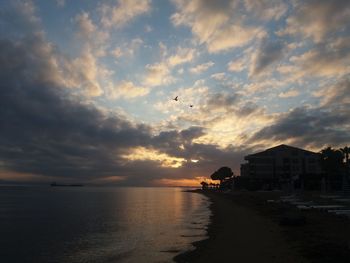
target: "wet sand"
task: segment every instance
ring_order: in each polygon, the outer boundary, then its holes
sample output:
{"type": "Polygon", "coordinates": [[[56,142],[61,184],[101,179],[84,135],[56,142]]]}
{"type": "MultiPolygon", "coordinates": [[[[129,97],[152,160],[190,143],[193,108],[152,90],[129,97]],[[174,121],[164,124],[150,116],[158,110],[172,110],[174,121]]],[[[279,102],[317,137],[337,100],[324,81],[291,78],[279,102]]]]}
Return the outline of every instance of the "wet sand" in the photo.
{"type": "Polygon", "coordinates": [[[204,192],[198,190],[212,200],[211,208],[212,212],[211,222],[208,228],[208,239],[194,243],[196,249],[179,255],[173,259],[177,262],[257,262],[261,263],[268,262],[349,262],[350,251],[348,247],[347,239],[349,231],[349,221],[312,212],[307,213],[307,223],[303,226],[279,226],[279,219],[284,208],[266,204],[266,199],[277,198],[280,193],[238,193],[231,195],[208,191],[204,192]]]}

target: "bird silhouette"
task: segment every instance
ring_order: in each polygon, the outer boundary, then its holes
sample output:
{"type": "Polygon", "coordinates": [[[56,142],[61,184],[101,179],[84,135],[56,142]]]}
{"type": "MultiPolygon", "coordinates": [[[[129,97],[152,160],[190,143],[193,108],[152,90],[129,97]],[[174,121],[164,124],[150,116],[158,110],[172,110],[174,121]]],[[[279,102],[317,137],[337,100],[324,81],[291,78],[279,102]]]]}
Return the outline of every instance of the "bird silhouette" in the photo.
{"type": "Polygon", "coordinates": [[[193,106],[194,105],[190,105],[188,106],[192,108],[193,106]]]}
{"type": "Polygon", "coordinates": [[[177,96],[172,100],[178,101],[178,96],[177,96]]]}

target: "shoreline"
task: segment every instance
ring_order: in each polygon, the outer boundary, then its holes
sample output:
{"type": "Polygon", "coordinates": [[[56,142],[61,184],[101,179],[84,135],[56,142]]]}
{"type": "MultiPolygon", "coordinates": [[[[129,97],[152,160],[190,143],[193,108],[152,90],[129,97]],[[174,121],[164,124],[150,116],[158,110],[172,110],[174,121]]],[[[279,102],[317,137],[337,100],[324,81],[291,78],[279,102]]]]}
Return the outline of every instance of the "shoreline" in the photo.
{"type": "Polygon", "coordinates": [[[191,243],[194,247],[194,249],[181,252],[181,253],[173,257],[174,262],[179,263],[192,262],[196,262],[195,260],[199,258],[201,254],[210,244],[215,235],[215,232],[213,228],[213,223],[215,214],[214,211],[214,203],[211,198],[207,195],[201,190],[199,189],[195,189],[197,190],[186,190],[185,192],[193,193],[197,193],[205,195],[209,200],[210,202],[209,209],[211,213],[207,227],[207,236],[205,239],[197,241],[191,243]]]}
{"type": "Polygon", "coordinates": [[[208,238],[192,243],[195,249],[181,253],[175,256],[173,260],[178,263],[191,262],[227,262],[231,260],[235,262],[282,262],[295,262],[348,262],[350,254],[350,221],[318,212],[310,211],[306,214],[307,222],[304,226],[282,226],[278,223],[284,208],[274,205],[267,205],[266,200],[279,197],[282,193],[239,192],[228,194],[212,191],[193,190],[189,192],[204,194],[212,201],[209,208],[212,213],[207,228],[208,238]]]}

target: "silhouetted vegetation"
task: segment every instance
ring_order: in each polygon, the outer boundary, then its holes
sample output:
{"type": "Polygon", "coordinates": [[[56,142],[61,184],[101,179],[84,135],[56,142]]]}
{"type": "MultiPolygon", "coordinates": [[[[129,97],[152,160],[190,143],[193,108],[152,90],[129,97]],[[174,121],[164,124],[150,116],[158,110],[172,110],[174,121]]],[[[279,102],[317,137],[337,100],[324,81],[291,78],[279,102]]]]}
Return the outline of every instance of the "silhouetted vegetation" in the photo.
{"type": "MultiPolygon", "coordinates": [[[[348,171],[347,166],[349,154],[349,148],[345,147],[340,149],[333,149],[332,147],[328,147],[321,150],[320,154],[321,156],[320,160],[322,168],[324,172],[324,178],[326,186],[326,190],[339,190],[341,189],[344,177],[348,177],[348,171]]],[[[344,178],[347,180],[349,178],[344,178]]]]}
{"type": "Polygon", "coordinates": [[[232,172],[231,168],[227,167],[221,167],[220,169],[216,171],[211,175],[211,179],[214,180],[220,180],[220,184],[227,178],[229,178],[233,176],[233,172],[232,172]]]}
{"type": "Polygon", "coordinates": [[[208,189],[208,183],[203,181],[201,182],[202,188],[203,190],[208,189]]]}
{"type": "Polygon", "coordinates": [[[220,189],[229,188],[231,188],[233,181],[233,175],[234,175],[230,167],[221,167],[210,176],[212,180],[219,180],[220,182],[220,186],[219,184],[220,189]]]}

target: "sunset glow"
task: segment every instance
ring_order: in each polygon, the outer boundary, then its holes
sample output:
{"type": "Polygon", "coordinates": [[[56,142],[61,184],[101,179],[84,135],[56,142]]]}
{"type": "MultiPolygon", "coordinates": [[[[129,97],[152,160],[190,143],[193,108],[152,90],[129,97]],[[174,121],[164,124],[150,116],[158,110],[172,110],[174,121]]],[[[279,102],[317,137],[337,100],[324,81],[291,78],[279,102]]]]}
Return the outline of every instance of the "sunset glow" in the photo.
{"type": "Polygon", "coordinates": [[[157,162],[163,167],[167,167],[176,168],[183,166],[182,165],[186,160],[182,158],[178,158],[170,156],[164,153],[160,153],[159,151],[153,149],[149,149],[142,147],[138,147],[133,149],[132,149],[129,154],[125,155],[122,155],[122,157],[130,161],[137,161],[135,160],[148,161],[146,160],[157,162]]]}
{"type": "Polygon", "coordinates": [[[327,146],[342,147],[350,143],[350,65],[350,15],[350,4],[346,1],[286,1],[225,0],[221,1],[189,0],[141,0],[73,1],[5,0],[0,3],[1,112],[2,126],[0,130],[0,170],[5,174],[17,173],[25,181],[34,181],[33,176],[46,183],[55,178],[88,182],[109,182],[114,185],[152,185],[160,180],[167,185],[178,182],[193,184],[197,175],[209,175],[221,166],[230,166],[237,176],[245,155],[283,143],[302,148],[317,151],[327,146]]]}
{"type": "Polygon", "coordinates": [[[155,182],[155,185],[164,186],[168,186],[187,187],[199,187],[201,182],[205,181],[206,182],[209,184],[212,183],[216,184],[219,182],[206,178],[208,177],[203,176],[201,177],[196,177],[192,179],[162,179],[155,182]]]}

